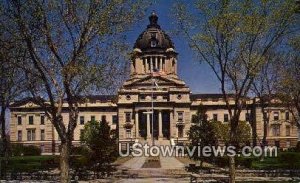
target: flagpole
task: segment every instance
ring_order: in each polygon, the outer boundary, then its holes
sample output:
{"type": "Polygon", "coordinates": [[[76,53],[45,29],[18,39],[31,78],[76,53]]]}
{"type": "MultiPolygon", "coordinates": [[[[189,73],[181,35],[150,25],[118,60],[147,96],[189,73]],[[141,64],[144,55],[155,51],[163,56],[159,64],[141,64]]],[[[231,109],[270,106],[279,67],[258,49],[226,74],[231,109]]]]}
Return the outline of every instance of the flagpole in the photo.
{"type": "Polygon", "coordinates": [[[153,91],[154,83],[153,70],[152,72],[152,85],[151,89],[152,95],[151,99],[152,107],[152,122],[151,120],[152,128],[152,146],[154,146],[155,145],[154,140],[154,125],[153,127],[154,121],[154,106],[153,95],[154,97],[153,91]]]}

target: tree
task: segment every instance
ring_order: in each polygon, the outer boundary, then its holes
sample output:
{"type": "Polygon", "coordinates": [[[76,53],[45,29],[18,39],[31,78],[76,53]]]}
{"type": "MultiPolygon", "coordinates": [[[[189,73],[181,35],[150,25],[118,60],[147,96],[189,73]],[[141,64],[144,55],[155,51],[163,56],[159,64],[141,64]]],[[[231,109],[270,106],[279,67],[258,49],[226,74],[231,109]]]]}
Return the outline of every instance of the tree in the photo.
{"type": "MultiPolygon", "coordinates": [[[[267,143],[267,135],[268,127],[270,119],[270,115],[271,111],[267,109],[272,105],[273,99],[276,99],[276,85],[277,87],[278,80],[279,74],[278,76],[279,65],[278,63],[282,61],[280,54],[277,53],[279,52],[269,51],[266,55],[266,62],[262,67],[259,72],[252,85],[251,90],[254,94],[257,97],[258,101],[255,100],[255,104],[254,105],[258,104],[263,117],[263,138],[261,143],[263,150],[267,143]]],[[[255,137],[255,141],[257,140],[255,137]]]]}
{"type": "MultiPolygon", "coordinates": [[[[236,145],[234,146],[236,147],[238,151],[240,147],[250,144],[251,134],[251,128],[249,124],[247,122],[243,121],[239,121],[235,138],[236,145]]],[[[222,142],[226,145],[230,144],[231,143],[230,134],[230,124],[226,123],[223,123],[219,121],[211,121],[213,128],[217,136],[218,141],[222,142]]]]}
{"type": "MultiPolygon", "coordinates": [[[[252,0],[247,1],[227,0],[216,1],[200,0],[195,2],[193,6],[182,3],[177,4],[175,14],[180,32],[184,34],[188,40],[191,47],[199,57],[200,62],[204,62],[209,65],[219,82],[224,101],[230,117],[230,144],[236,144],[235,139],[238,124],[241,112],[245,105],[245,101],[254,79],[266,61],[266,53],[278,43],[285,35],[289,33],[296,19],[295,14],[295,0],[283,0],[273,1],[269,0],[259,1],[252,0]],[[230,93],[234,94],[234,98],[228,97],[230,93]]],[[[235,183],[235,162],[234,157],[229,157],[230,181],[235,183]]]]}
{"type": "Polygon", "coordinates": [[[85,123],[84,129],[82,135],[80,139],[82,144],[88,147],[89,149],[88,163],[90,168],[95,172],[109,171],[109,164],[116,160],[118,154],[117,151],[117,139],[116,139],[114,134],[113,133],[110,129],[110,127],[106,121],[101,121],[100,123],[96,121],[91,121],[86,124],[85,123]]]}
{"type": "MultiPolygon", "coordinates": [[[[188,132],[189,139],[191,142],[191,146],[194,147],[201,146],[199,147],[210,146],[216,146],[218,141],[217,134],[212,123],[207,120],[207,116],[205,108],[203,106],[199,106],[197,112],[197,114],[193,116],[192,121],[192,126],[191,126],[189,131],[188,132]]],[[[206,157],[202,156],[198,156],[198,149],[197,147],[191,158],[196,160],[200,160],[201,162],[201,168],[203,164],[203,161],[205,161],[206,157]]]]}
{"type": "MultiPolygon", "coordinates": [[[[15,67],[15,63],[23,61],[24,57],[24,49],[20,49],[17,41],[11,39],[10,35],[4,28],[3,22],[0,22],[0,122],[1,128],[0,135],[1,133],[0,142],[1,146],[0,151],[0,156],[8,158],[9,142],[9,138],[7,137],[8,129],[7,113],[10,103],[22,96],[24,92],[25,88],[24,83],[24,76],[20,70],[20,68],[15,67]]],[[[0,176],[3,176],[2,172],[0,172],[0,176]]],[[[0,14],[0,18],[2,18],[2,14],[0,14]]],[[[3,167],[6,166],[2,164],[3,167]]]]}
{"type": "Polygon", "coordinates": [[[117,78],[122,78],[119,73],[123,72],[125,63],[120,60],[125,60],[124,55],[127,47],[124,44],[123,33],[137,20],[143,16],[143,8],[140,1],[120,1],[116,0],[108,1],[69,1],[65,0],[49,1],[29,0],[31,1],[11,0],[1,4],[4,8],[4,13],[6,17],[6,30],[16,30],[12,34],[14,40],[21,40],[28,54],[28,58],[25,63],[19,65],[25,71],[28,86],[28,90],[31,94],[35,103],[41,107],[44,111],[46,116],[51,122],[55,128],[61,140],[60,171],[61,169],[61,182],[65,183],[70,181],[69,170],[69,160],[74,131],[77,122],[79,107],[84,101],[85,96],[98,91],[98,92],[108,88],[115,83],[117,78]],[[65,105],[69,114],[69,121],[63,121],[62,116],[62,110],[65,105]]]}
{"type": "Polygon", "coordinates": [[[283,60],[284,58],[285,62],[280,64],[281,68],[279,72],[279,81],[277,87],[276,85],[276,90],[280,98],[284,105],[288,108],[291,113],[293,118],[293,122],[297,125],[299,134],[298,137],[298,141],[300,141],[300,82],[299,84],[300,78],[300,45],[299,40],[300,42],[300,35],[295,35],[297,36],[293,36],[289,43],[289,46],[286,52],[282,55],[284,55],[283,60]]]}

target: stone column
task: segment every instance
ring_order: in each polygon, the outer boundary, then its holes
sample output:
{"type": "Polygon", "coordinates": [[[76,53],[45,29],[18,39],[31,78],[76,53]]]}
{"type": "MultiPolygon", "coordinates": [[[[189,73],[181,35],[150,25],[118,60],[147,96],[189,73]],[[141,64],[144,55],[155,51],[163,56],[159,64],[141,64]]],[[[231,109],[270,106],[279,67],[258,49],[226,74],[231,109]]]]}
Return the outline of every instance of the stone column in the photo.
{"type": "Polygon", "coordinates": [[[166,60],[164,56],[162,59],[163,64],[162,62],[163,67],[162,65],[163,68],[163,71],[167,72],[166,71],[166,60]]]}
{"type": "Polygon", "coordinates": [[[172,128],[173,126],[173,112],[174,111],[170,110],[170,126],[169,124],[170,128],[170,138],[174,137],[173,136],[172,128]]]}
{"type": "Polygon", "coordinates": [[[149,64],[148,66],[149,58],[150,57],[146,57],[145,60],[145,70],[146,68],[145,73],[148,73],[149,69],[149,64]]]}
{"type": "Polygon", "coordinates": [[[155,68],[158,69],[159,68],[158,65],[158,61],[157,57],[154,57],[155,61],[155,68]]]}
{"type": "Polygon", "coordinates": [[[146,73],[146,62],[144,56],[142,60],[143,60],[142,64],[143,62],[143,66],[142,73],[146,73]]]}
{"type": "Polygon", "coordinates": [[[130,63],[130,72],[132,75],[135,71],[134,68],[135,70],[133,62],[135,62],[135,60],[132,60],[130,63]]]}
{"type": "Polygon", "coordinates": [[[139,132],[139,122],[138,118],[139,120],[138,111],[136,111],[135,114],[135,124],[136,138],[139,138],[140,137],[139,132]]]}
{"type": "Polygon", "coordinates": [[[174,68],[174,73],[177,74],[177,60],[174,58],[175,63],[174,68]]]}
{"type": "Polygon", "coordinates": [[[154,72],[153,71],[153,57],[150,57],[150,73],[154,72]]]}
{"type": "Polygon", "coordinates": [[[163,70],[162,65],[162,61],[161,57],[157,57],[159,58],[159,70],[162,71],[163,70]]]}
{"type": "Polygon", "coordinates": [[[159,119],[159,134],[158,135],[159,139],[162,139],[163,138],[162,127],[162,112],[163,111],[159,110],[159,117],[158,115],[159,119]]]}
{"type": "Polygon", "coordinates": [[[151,139],[150,128],[150,115],[151,114],[147,113],[147,139],[151,139]]]}

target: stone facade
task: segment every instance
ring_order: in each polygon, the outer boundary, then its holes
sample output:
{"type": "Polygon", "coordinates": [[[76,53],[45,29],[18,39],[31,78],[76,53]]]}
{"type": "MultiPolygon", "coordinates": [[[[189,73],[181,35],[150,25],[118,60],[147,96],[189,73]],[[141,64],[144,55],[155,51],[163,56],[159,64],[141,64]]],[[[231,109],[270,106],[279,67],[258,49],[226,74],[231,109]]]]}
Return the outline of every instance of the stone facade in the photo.
{"type": "MultiPolygon", "coordinates": [[[[159,141],[175,139],[179,141],[187,141],[187,133],[191,125],[192,115],[196,114],[198,105],[206,106],[209,119],[221,121],[225,123],[230,120],[221,94],[192,94],[188,86],[177,76],[177,54],[170,38],[160,27],[157,23],[158,17],[153,13],[149,18],[150,22],[146,30],[137,38],[132,55],[130,77],[120,88],[117,96],[108,96],[104,95],[87,97],[87,102],[80,104],[79,109],[80,109],[78,121],[74,136],[74,145],[79,144],[81,130],[83,129],[85,123],[93,119],[98,120],[104,120],[108,122],[112,129],[117,129],[119,136],[119,141],[125,143],[136,141],[145,141],[149,140],[153,137],[159,141]]],[[[45,117],[41,109],[28,99],[11,104],[10,134],[11,142],[16,143],[33,144],[39,146],[44,154],[54,153],[58,153],[60,141],[58,135],[50,121],[45,117]]],[[[292,122],[291,115],[286,109],[274,105],[274,107],[269,107],[268,110],[271,120],[268,126],[268,141],[270,145],[276,145],[284,148],[288,148],[296,145],[298,132],[296,127],[292,122]]],[[[262,113],[257,100],[248,98],[246,102],[245,108],[242,110],[240,120],[245,121],[256,121],[256,127],[259,143],[263,135],[263,126],[262,113]]],[[[63,121],[68,122],[68,115],[66,105],[63,111],[63,121]]],[[[233,98],[229,104],[234,103],[233,98]]]]}

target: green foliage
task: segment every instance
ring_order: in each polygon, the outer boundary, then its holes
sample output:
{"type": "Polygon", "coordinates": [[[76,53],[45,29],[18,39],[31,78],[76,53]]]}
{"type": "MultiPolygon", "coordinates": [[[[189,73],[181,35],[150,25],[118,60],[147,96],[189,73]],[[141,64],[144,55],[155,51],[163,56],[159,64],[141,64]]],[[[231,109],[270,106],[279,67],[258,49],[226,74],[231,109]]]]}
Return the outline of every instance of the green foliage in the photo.
{"type": "MultiPolygon", "coordinates": [[[[218,140],[217,138],[217,134],[215,130],[213,125],[207,119],[206,111],[203,106],[199,106],[197,113],[194,117],[193,115],[192,121],[193,125],[191,126],[189,131],[188,133],[189,139],[191,142],[191,146],[195,147],[196,146],[202,146],[200,147],[209,146],[214,146],[216,145],[218,140]]],[[[206,158],[201,156],[199,158],[198,153],[198,148],[196,148],[196,150],[192,158],[196,160],[203,160],[206,158]]]]}
{"type": "Polygon", "coordinates": [[[295,151],[296,149],[296,152],[300,152],[300,141],[298,141],[296,147],[295,151]]]}
{"type": "Polygon", "coordinates": [[[88,155],[89,151],[89,149],[87,147],[83,146],[75,146],[71,148],[71,155],[76,155],[83,156],[88,155]]]}
{"type": "Polygon", "coordinates": [[[22,144],[13,144],[12,147],[12,156],[22,156],[20,155],[27,156],[37,156],[41,155],[41,149],[36,146],[32,145],[26,146],[22,144]]]}
{"type": "MultiPolygon", "coordinates": [[[[251,128],[249,124],[247,122],[243,121],[239,121],[238,124],[238,125],[235,138],[234,137],[234,142],[236,142],[237,147],[238,147],[249,144],[251,139],[251,128]]],[[[218,139],[226,144],[228,144],[230,141],[230,124],[228,123],[224,123],[217,121],[218,122],[214,121],[211,122],[217,135],[218,139]]]]}
{"type": "MultiPolygon", "coordinates": [[[[253,163],[254,162],[258,160],[258,158],[254,157],[235,157],[236,162],[235,160],[237,166],[240,166],[246,168],[251,168],[253,163]]],[[[219,167],[223,167],[221,168],[228,167],[228,163],[229,159],[227,156],[222,156],[224,157],[216,157],[209,159],[208,163],[209,162],[212,163],[218,166],[219,167]]]]}
{"type": "Polygon", "coordinates": [[[279,160],[278,158],[279,163],[284,164],[288,164],[287,166],[292,169],[300,168],[300,153],[290,152],[286,152],[284,153],[280,153],[279,156],[279,160]]]}
{"type": "Polygon", "coordinates": [[[40,171],[47,170],[55,168],[57,168],[59,164],[59,157],[57,156],[16,156],[10,158],[9,157],[7,170],[12,171],[23,172],[27,172],[40,171]]]}
{"type": "Polygon", "coordinates": [[[259,159],[253,162],[251,168],[258,169],[300,169],[300,153],[298,152],[280,152],[278,157],[266,157],[265,156],[264,161],[260,161],[259,159]]]}
{"type": "Polygon", "coordinates": [[[118,154],[117,147],[117,142],[114,134],[111,132],[110,127],[107,122],[103,121],[99,122],[95,121],[91,121],[86,124],[85,125],[83,134],[80,139],[81,139],[81,143],[86,146],[89,150],[89,151],[87,159],[88,160],[82,159],[82,161],[87,163],[88,164],[90,169],[96,172],[99,172],[108,170],[111,163],[116,160],[118,154]]]}

